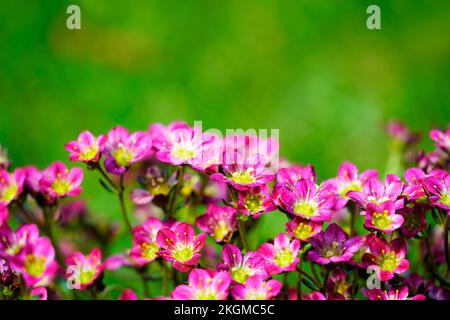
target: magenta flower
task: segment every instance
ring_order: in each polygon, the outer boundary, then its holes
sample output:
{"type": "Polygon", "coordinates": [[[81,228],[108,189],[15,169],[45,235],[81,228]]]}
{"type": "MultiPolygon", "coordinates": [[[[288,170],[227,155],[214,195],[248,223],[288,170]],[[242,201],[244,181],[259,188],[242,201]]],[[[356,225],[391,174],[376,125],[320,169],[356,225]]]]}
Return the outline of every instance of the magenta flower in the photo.
{"type": "Polygon", "coordinates": [[[244,191],[238,192],[238,210],[243,214],[254,218],[258,218],[261,214],[272,211],[276,209],[271,197],[270,188],[266,185],[262,185],[262,186],[244,191]]]}
{"type": "Polygon", "coordinates": [[[131,193],[130,197],[133,202],[138,205],[144,205],[148,204],[152,201],[154,197],[159,195],[166,196],[168,195],[172,187],[176,184],[177,180],[177,175],[176,171],[169,175],[166,171],[160,169],[155,165],[150,165],[147,169],[144,175],[138,179],[145,185],[146,189],[134,189],[131,193]]]}
{"type": "Polygon", "coordinates": [[[58,198],[66,196],[75,196],[81,193],[82,189],[81,184],[83,177],[83,173],[82,169],[78,168],[73,168],[69,170],[64,163],[58,161],[53,163],[46,169],[42,173],[42,177],[39,183],[42,191],[47,194],[53,198],[58,198]]]}
{"type": "Polygon", "coordinates": [[[209,204],[207,208],[206,213],[200,216],[196,220],[196,224],[198,228],[205,232],[209,235],[213,237],[216,242],[221,242],[223,241],[228,242],[231,238],[232,234],[236,231],[237,227],[236,210],[233,208],[226,206],[221,206],[214,204],[209,204]]]}
{"type": "Polygon", "coordinates": [[[427,178],[423,181],[423,185],[428,195],[429,200],[432,204],[450,212],[450,174],[448,173],[443,176],[438,177],[432,176],[427,178]]]}
{"type": "Polygon", "coordinates": [[[245,284],[239,283],[235,285],[231,291],[232,296],[236,300],[270,300],[279,294],[282,288],[281,282],[273,279],[266,282],[262,276],[255,276],[249,277],[245,284]]]}
{"type": "Polygon", "coordinates": [[[420,207],[416,206],[413,208],[406,206],[397,212],[402,215],[404,219],[404,221],[401,227],[401,232],[404,237],[409,238],[415,237],[418,233],[422,232],[426,227],[427,223],[424,211],[420,207]]]}
{"type": "Polygon", "coordinates": [[[16,200],[22,191],[24,182],[26,175],[24,169],[17,169],[11,174],[5,170],[0,168],[0,207],[7,205],[14,200],[16,200]]]}
{"type": "Polygon", "coordinates": [[[265,270],[265,262],[263,257],[258,252],[250,251],[243,256],[239,248],[232,244],[226,244],[222,250],[222,255],[223,263],[219,263],[216,269],[219,271],[228,271],[231,275],[232,281],[239,283],[245,283],[249,277],[257,275],[263,278],[267,278],[267,274],[265,270]]]}
{"type": "Polygon", "coordinates": [[[105,167],[108,172],[118,175],[124,173],[131,164],[143,159],[149,154],[151,147],[148,134],[144,132],[137,132],[130,134],[127,129],[121,126],[115,126],[108,134],[106,145],[105,143],[104,153],[107,157],[105,160],[105,167]]]}
{"type": "Polygon", "coordinates": [[[9,215],[7,207],[1,207],[0,205],[0,227],[4,224],[5,224],[8,218],[8,214],[9,215]]]}
{"type": "Polygon", "coordinates": [[[94,162],[98,161],[103,150],[107,140],[107,136],[101,135],[96,138],[88,131],[82,131],[79,135],[76,141],[72,141],[68,142],[65,146],[66,150],[70,152],[69,159],[71,161],[94,162]]]}
{"type": "Polygon", "coordinates": [[[349,239],[347,234],[337,224],[333,223],[327,227],[326,231],[319,234],[310,241],[312,248],[308,253],[308,258],[315,262],[323,265],[331,263],[345,262],[350,260],[357,251],[361,248],[364,243],[364,239],[359,236],[354,237],[349,239]]]}
{"type": "Polygon", "coordinates": [[[0,257],[7,259],[12,262],[18,259],[23,250],[27,244],[34,244],[39,237],[39,230],[36,224],[25,224],[19,227],[15,232],[6,224],[5,224],[0,227],[0,257]]]}
{"type": "Polygon", "coordinates": [[[372,203],[368,203],[366,207],[364,226],[370,230],[375,229],[386,233],[390,233],[399,228],[403,224],[404,220],[403,216],[399,214],[395,214],[395,205],[391,201],[387,201],[379,205],[372,203]]]}
{"type": "Polygon", "coordinates": [[[119,298],[119,300],[138,300],[138,296],[137,295],[133,290],[129,289],[124,289],[126,290],[123,290],[119,298]]]}
{"type": "Polygon", "coordinates": [[[280,273],[295,270],[297,264],[299,260],[298,255],[300,248],[300,241],[297,239],[290,241],[289,237],[286,234],[282,233],[276,236],[273,244],[269,243],[262,244],[259,248],[258,251],[265,260],[265,269],[269,276],[280,273]]]}
{"type": "MultiPolygon", "coordinates": [[[[203,165],[207,166],[203,158],[204,155],[210,155],[210,150],[214,156],[215,155],[213,142],[215,141],[215,136],[201,132],[199,128],[191,128],[184,123],[176,122],[167,127],[161,126],[154,126],[150,128],[153,139],[153,146],[157,151],[156,158],[162,162],[169,163],[173,165],[189,164],[192,165],[198,164],[199,166],[203,165]]],[[[209,165],[216,165],[217,161],[212,161],[209,165]]],[[[212,156],[210,160],[215,158],[212,156]]]]}
{"type": "Polygon", "coordinates": [[[335,197],[334,193],[330,191],[330,187],[319,188],[315,183],[309,180],[302,179],[295,183],[293,190],[285,189],[282,190],[279,198],[280,206],[283,210],[298,216],[318,222],[323,221],[329,221],[331,218],[332,212],[335,202],[335,197]]]}
{"type": "Polygon", "coordinates": [[[404,200],[400,198],[402,190],[403,184],[402,180],[398,176],[394,174],[388,174],[384,183],[384,184],[376,177],[371,177],[367,178],[367,180],[363,182],[363,191],[350,191],[346,194],[349,198],[358,203],[364,208],[366,208],[367,204],[370,203],[380,204],[387,201],[392,201],[395,205],[395,209],[399,209],[403,207],[404,203],[404,200]]]}
{"type": "Polygon", "coordinates": [[[329,297],[334,297],[335,300],[341,296],[343,300],[350,299],[353,292],[354,287],[347,277],[347,273],[342,269],[334,269],[330,274],[326,286],[327,292],[329,297]]]}
{"type": "Polygon", "coordinates": [[[327,300],[327,298],[321,292],[315,291],[309,294],[305,294],[303,297],[303,300],[327,300]]]}
{"type": "Polygon", "coordinates": [[[274,187],[273,194],[273,200],[276,205],[281,206],[279,200],[282,191],[285,189],[292,191],[294,190],[294,186],[298,181],[303,179],[308,180],[314,183],[316,182],[317,178],[316,174],[312,165],[308,165],[304,167],[297,165],[293,165],[286,168],[281,168],[276,175],[276,183],[274,187]]]}
{"type": "Polygon", "coordinates": [[[45,237],[39,237],[32,243],[27,243],[21,252],[19,257],[11,261],[17,271],[22,274],[22,276],[27,286],[45,286],[50,284],[57,272],[58,266],[55,260],[55,252],[49,239],[45,237]]]}
{"type": "Polygon", "coordinates": [[[426,298],[424,295],[420,294],[410,298],[408,298],[409,291],[407,286],[403,286],[398,288],[392,288],[387,292],[380,289],[367,289],[363,292],[368,298],[370,300],[425,300],[426,298]]]}
{"type": "Polygon", "coordinates": [[[188,279],[188,285],[179,285],[171,292],[171,297],[176,300],[226,300],[228,296],[228,291],[231,280],[230,274],[226,272],[217,272],[201,269],[193,269],[190,273],[188,279]]]}
{"type": "Polygon", "coordinates": [[[48,296],[48,293],[46,288],[44,287],[34,287],[30,292],[30,296],[35,300],[47,300],[48,296]]]}
{"type": "Polygon", "coordinates": [[[130,252],[130,257],[134,260],[140,265],[144,265],[154,260],[158,257],[157,253],[160,249],[160,248],[156,240],[158,232],[164,227],[163,223],[158,219],[153,217],[149,217],[142,226],[138,226],[134,227],[133,232],[133,246],[130,252]]]}
{"type": "Polygon", "coordinates": [[[205,243],[206,235],[204,234],[195,235],[195,230],[190,224],[182,222],[184,223],[178,223],[172,227],[174,229],[163,228],[158,232],[156,240],[158,244],[163,250],[158,251],[158,255],[162,257],[165,260],[173,262],[174,269],[184,272],[190,271],[197,263],[201,255],[199,252],[205,243]]]}
{"type": "Polygon", "coordinates": [[[265,168],[265,162],[263,156],[259,154],[251,155],[243,160],[239,153],[235,152],[236,153],[227,153],[224,157],[224,164],[220,165],[221,173],[216,173],[211,175],[210,178],[215,181],[228,183],[238,190],[245,190],[263,185],[273,180],[274,174],[265,168]]]}
{"type": "Polygon", "coordinates": [[[323,223],[314,221],[299,217],[295,217],[294,219],[286,223],[286,229],[289,235],[293,237],[302,241],[307,241],[315,236],[321,232],[323,223]]]}
{"type": "Polygon", "coordinates": [[[437,147],[438,147],[444,151],[449,152],[450,152],[450,125],[449,125],[446,132],[438,130],[431,130],[430,133],[430,138],[434,141],[436,142],[437,147]]]}
{"type": "Polygon", "coordinates": [[[407,271],[409,267],[409,261],[405,258],[406,256],[407,246],[405,240],[399,238],[394,240],[389,244],[383,239],[374,237],[369,245],[370,253],[364,254],[363,259],[364,262],[367,267],[374,266],[381,268],[377,274],[378,278],[382,281],[386,281],[392,279],[395,274],[400,274],[407,271]]]}
{"type": "Polygon", "coordinates": [[[66,273],[66,277],[74,277],[76,278],[73,284],[73,288],[80,290],[83,290],[93,284],[95,280],[99,277],[105,268],[105,264],[101,262],[102,256],[101,250],[99,248],[95,248],[86,256],[79,252],[73,253],[70,257],[66,259],[67,268],[66,273]]]}
{"type": "Polygon", "coordinates": [[[423,181],[427,176],[425,172],[421,169],[417,168],[410,168],[406,170],[404,176],[407,183],[404,187],[403,193],[407,198],[409,200],[422,200],[426,198],[426,194],[424,190],[422,185],[423,181]]]}
{"type": "Polygon", "coordinates": [[[378,173],[376,170],[367,170],[362,173],[359,176],[357,167],[353,164],[349,162],[343,162],[339,168],[337,177],[324,182],[324,186],[325,185],[331,184],[336,191],[338,198],[335,206],[337,210],[338,209],[343,208],[347,203],[349,199],[346,194],[350,191],[362,191],[363,187],[363,183],[370,177],[377,177],[378,173]]]}
{"type": "Polygon", "coordinates": [[[36,167],[32,166],[27,166],[23,168],[25,171],[26,176],[25,179],[24,184],[27,189],[33,193],[39,193],[41,192],[40,181],[42,178],[42,172],[37,169],[36,167]]]}

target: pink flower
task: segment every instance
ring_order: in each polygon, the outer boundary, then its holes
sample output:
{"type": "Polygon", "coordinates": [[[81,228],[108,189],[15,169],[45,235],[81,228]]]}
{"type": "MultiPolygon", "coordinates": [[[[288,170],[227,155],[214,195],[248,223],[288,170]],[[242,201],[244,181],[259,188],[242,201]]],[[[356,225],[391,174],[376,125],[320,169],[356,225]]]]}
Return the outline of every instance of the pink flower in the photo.
{"type": "Polygon", "coordinates": [[[56,273],[58,266],[55,260],[55,252],[49,239],[45,237],[40,237],[32,243],[27,243],[21,252],[19,257],[13,260],[12,259],[14,267],[22,276],[27,286],[45,286],[51,283],[56,273]]]}
{"type": "MultiPolygon", "coordinates": [[[[150,130],[153,137],[153,146],[157,151],[156,158],[160,161],[174,165],[188,164],[193,165],[197,164],[206,168],[208,167],[203,159],[204,154],[210,155],[208,152],[213,151],[215,136],[201,132],[200,128],[191,128],[184,123],[180,122],[176,122],[166,127],[160,125],[152,126],[150,130]]],[[[209,165],[216,165],[217,161],[212,161],[209,165]]],[[[215,158],[213,156],[210,160],[215,158]]]]}
{"type": "Polygon", "coordinates": [[[409,238],[415,237],[418,233],[422,232],[426,227],[427,223],[423,209],[417,206],[413,208],[408,206],[404,207],[397,212],[402,215],[404,219],[404,221],[401,227],[401,232],[404,237],[409,238]]]}
{"type": "Polygon", "coordinates": [[[213,237],[216,242],[229,241],[233,233],[236,231],[237,227],[236,210],[233,208],[226,206],[221,206],[214,204],[209,204],[205,214],[200,216],[196,220],[196,224],[198,228],[205,232],[209,235],[213,237]]]}
{"type": "Polygon", "coordinates": [[[349,199],[346,194],[350,191],[362,191],[363,187],[362,186],[365,181],[370,177],[376,177],[379,173],[375,170],[368,170],[358,175],[358,171],[357,167],[353,164],[349,162],[345,162],[341,164],[339,169],[337,178],[330,179],[324,182],[324,186],[325,185],[331,184],[336,191],[338,198],[335,206],[337,210],[338,209],[343,208],[347,203],[349,199]]]}
{"type": "Polygon", "coordinates": [[[210,179],[220,182],[228,183],[236,189],[241,191],[260,186],[265,184],[273,180],[274,176],[270,171],[265,168],[265,161],[262,155],[259,154],[251,155],[244,160],[238,152],[233,153],[227,152],[224,157],[224,164],[220,165],[221,173],[211,174],[210,179]]]}
{"type": "Polygon", "coordinates": [[[321,232],[322,228],[322,222],[317,222],[303,218],[299,217],[295,217],[294,219],[286,223],[286,229],[289,235],[295,238],[303,241],[307,241],[315,236],[321,232]]]}
{"type": "Polygon", "coordinates": [[[195,230],[190,224],[182,222],[184,223],[179,223],[173,226],[173,230],[167,228],[163,228],[158,232],[156,240],[158,244],[163,250],[158,251],[158,255],[160,256],[165,260],[173,262],[174,268],[182,272],[186,272],[192,269],[197,263],[201,255],[199,252],[205,243],[206,235],[204,234],[195,235],[195,230]]]}
{"type": "Polygon", "coordinates": [[[367,204],[366,208],[364,226],[369,230],[373,229],[385,232],[386,233],[390,233],[399,228],[403,224],[404,220],[403,216],[399,214],[395,214],[395,207],[394,203],[390,201],[387,201],[379,205],[372,203],[367,204]]]}
{"type": "Polygon", "coordinates": [[[426,178],[423,182],[423,186],[427,192],[429,196],[428,195],[429,200],[432,204],[450,212],[450,174],[448,173],[443,176],[433,176],[426,178]]]}
{"type": "Polygon", "coordinates": [[[367,267],[374,266],[379,267],[380,271],[376,274],[381,281],[386,281],[392,279],[395,274],[400,274],[407,271],[409,267],[409,261],[405,258],[406,256],[407,246],[405,240],[401,239],[395,239],[389,244],[383,239],[375,237],[369,245],[370,252],[363,255],[363,260],[367,267]]]}
{"type": "Polygon", "coordinates": [[[262,244],[259,248],[258,251],[264,259],[266,264],[265,267],[267,273],[271,276],[271,275],[295,270],[297,264],[299,260],[298,255],[300,248],[300,241],[296,239],[290,241],[288,236],[283,233],[276,235],[273,244],[269,243],[262,244]]]}
{"type": "Polygon", "coordinates": [[[0,205],[0,227],[4,224],[5,224],[8,218],[8,214],[9,215],[7,207],[1,207],[0,205]]]}
{"type": "Polygon", "coordinates": [[[104,153],[107,157],[105,160],[105,167],[107,171],[113,174],[120,175],[125,172],[130,165],[146,157],[149,153],[151,147],[148,134],[144,132],[137,132],[130,134],[127,129],[121,126],[115,126],[108,134],[106,145],[105,143],[104,153]]]}
{"type": "Polygon", "coordinates": [[[330,274],[326,286],[327,292],[329,297],[339,298],[339,296],[342,296],[342,299],[350,299],[353,292],[354,286],[349,280],[346,272],[342,269],[334,269],[330,274]]]}
{"type": "Polygon", "coordinates": [[[303,297],[303,300],[327,300],[327,298],[321,292],[315,291],[309,294],[305,294],[303,297]]]}
{"type": "Polygon", "coordinates": [[[231,291],[232,296],[236,300],[270,300],[279,294],[281,290],[282,286],[281,282],[277,280],[264,281],[264,277],[258,276],[253,276],[248,278],[247,282],[244,284],[239,283],[235,285],[231,291]]]}
{"type": "Polygon", "coordinates": [[[25,224],[19,227],[15,232],[6,224],[5,224],[0,227],[0,257],[7,259],[12,262],[16,261],[19,257],[23,250],[27,244],[34,244],[39,237],[39,230],[36,224],[25,224]]]}
{"type": "Polygon", "coordinates": [[[273,194],[273,199],[276,205],[280,206],[279,199],[281,192],[285,189],[292,191],[294,190],[294,186],[298,181],[303,179],[308,180],[314,183],[316,182],[317,178],[316,174],[312,165],[308,165],[304,167],[297,165],[293,165],[287,168],[280,168],[276,176],[276,183],[274,187],[273,194]]]}
{"type": "Polygon", "coordinates": [[[368,298],[370,300],[425,300],[426,298],[424,295],[420,294],[410,298],[408,298],[409,291],[407,286],[403,286],[398,288],[392,288],[387,292],[380,289],[367,289],[363,292],[368,298]]]}
{"type": "Polygon", "coordinates": [[[42,178],[42,172],[41,172],[36,168],[32,166],[27,166],[23,168],[25,169],[26,177],[24,183],[27,189],[32,192],[35,193],[39,193],[41,192],[40,181],[42,178]]]}
{"type": "Polygon", "coordinates": [[[77,140],[68,142],[65,146],[66,150],[70,152],[69,159],[71,161],[94,162],[98,161],[106,143],[107,136],[101,135],[97,138],[94,137],[91,132],[87,131],[82,131],[79,135],[77,140]]]}
{"type": "Polygon", "coordinates": [[[337,224],[333,223],[328,226],[326,230],[315,237],[310,241],[312,248],[308,253],[308,258],[315,262],[323,265],[331,263],[335,263],[348,261],[352,258],[354,253],[358,251],[364,243],[363,238],[358,236],[349,239],[347,235],[337,224]]]}
{"type": "Polygon", "coordinates": [[[266,185],[262,185],[262,186],[244,191],[238,192],[238,210],[243,214],[254,218],[258,218],[261,214],[272,211],[276,209],[271,197],[270,188],[266,185]]]}
{"type": "Polygon", "coordinates": [[[6,206],[14,200],[16,200],[22,191],[25,178],[25,171],[22,169],[17,169],[11,174],[7,171],[0,168],[0,206],[6,206]]]}
{"type": "Polygon", "coordinates": [[[209,271],[202,269],[193,269],[190,273],[188,279],[188,285],[179,285],[171,292],[171,297],[176,300],[226,300],[228,296],[228,291],[231,280],[229,273],[225,272],[219,272],[209,271]]]}
{"type": "Polygon", "coordinates": [[[387,201],[392,201],[395,205],[395,209],[399,209],[403,207],[404,203],[404,200],[400,198],[402,190],[403,184],[402,180],[398,176],[394,174],[388,174],[384,183],[384,184],[376,177],[370,177],[365,181],[363,183],[363,191],[350,191],[346,194],[349,198],[358,203],[364,208],[366,208],[367,204],[370,203],[380,204],[387,201]]]}
{"type": "Polygon", "coordinates": [[[223,247],[222,254],[223,263],[220,263],[216,266],[218,271],[226,271],[230,272],[233,281],[239,283],[245,283],[249,277],[256,275],[266,278],[267,274],[265,271],[265,262],[263,257],[258,252],[250,251],[243,255],[242,254],[238,247],[232,244],[227,244],[223,247]]]}
{"type": "Polygon", "coordinates": [[[124,289],[126,290],[123,290],[119,298],[119,300],[138,300],[138,296],[137,295],[133,290],[129,289],[124,289]]]}
{"type": "Polygon", "coordinates": [[[144,265],[154,260],[158,257],[157,253],[160,249],[160,248],[156,240],[158,232],[164,227],[162,222],[158,219],[153,217],[149,217],[142,226],[138,226],[133,229],[133,246],[130,252],[130,257],[136,261],[140,265],[144,265]]]}
{"type": "Polygon", "coordinates": [[[47,293],[47,289],[44,287],[35,287],[37,288],[33,288],[30,292],[30,296],[35,300],[47,300],[48,295],[47,293]]]}
{"type": "Polygon", "coordinates": [[[131,193],[131,199],[135,204],[140,205],[144,205],[148,204],[152,201],[154,197],[160,195],[167,196],[172,188],[177,182],[177,175],[176,171],[171,174],[168,174],[167,171],[161,170],[155,165],[150,165],[147,169],[144,175],[138,178],[140,182],[144,185],[145,189],[134,189],[131,193]]]}
{"type": "Polygon", "coordinates": [[[416,168],[410,168],[406,170],[404,175],[407,182],[407,185],[404,186],[403,194],[410,200],[422,199],[426,198],[426,194],[423,189],[422,182],[427,177],[426,173],[422,169],[416,168]]]}
{"type": "Polygon", "coordinates": [[[335,203],[335,196],[333,192],[331,192],[329,187],[318,188],[318,187],[313,181],[302,179],[295,183],[293,190],[285,189],[282,190],[279,198],[280,206],[284,210],[297,216],[298,216],[318,222],[323,221],[328,221],[331,219],[332,209],[335,203]]]}
{"type": "Polygon", "coordinates": [[[437,147],[441,148],[443,151],[450,152],[450,125],[449,125],[446,132],[438,130],[431,130],[430,133],[430,138],[434,141],[436,142],[437,147]]]}
{"type": "Polygon", "coordinates": [[[95,280],[99,277],[105,268],[105,264],[101,262],[102,256],[101,250],[99,248],[95,248],[86,256],[79,252],[73,253],[70,257],[66,259],[67,268],[66,272],[66,276],[69,278],[76,277],[72,287],[79,290],[83,290],[93,284],[95,280]]]}
{"type": "Polygon", "coordinates": [[[82,189],[81,184],[83,177],[83,173],[82,169],[78,168],[73,168],[69,170],[64,163],[57,161],[52,164],[46,169],[42,173],[42,177],[39,183],[42,190],[44,192],[53,198],[58,198],[68,196],[75,196],[81,193],[82,189]]]}

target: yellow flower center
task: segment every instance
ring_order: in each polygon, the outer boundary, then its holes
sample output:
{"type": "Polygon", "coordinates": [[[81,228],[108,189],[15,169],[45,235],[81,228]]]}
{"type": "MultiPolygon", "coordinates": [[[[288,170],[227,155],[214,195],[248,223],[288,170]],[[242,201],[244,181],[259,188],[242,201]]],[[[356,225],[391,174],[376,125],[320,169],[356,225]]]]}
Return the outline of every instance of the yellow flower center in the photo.
{"type": "Polygon", "coordinates": [[[1,195],[1,199],[6,202],[9,202],[13,200],[17,194],[18,190],[18,187],[15,183],[11,184],[5,188],[4,188],[2,193],[1,195]]]}
{"type": "Polygon", "coordinates": [[[88,268],[82,267],[80,278],[80,283],[82,284],[86,284],[90,282],[91,282],[95,275],[95,270],[88,268]]]}
{"type": "Polygon", "coordinates": [[[197,301],[198,300],[217,300],[217,297],[216,292],[213,291],[208,288],[203,289],[197,290],[195,296],[197,301]]]}
{"type": "Polygon", "coordinates": [[[95,146],[90,146],[84,149],[80,154],[80,160],[85,161],[90,160],[96,156],[98,152],[98,148],[99,149],[97,145],[93,145],[95,146]]]}
{"type": "Polygon", "coordinates": [[[131,151],[121,146],[121,147],[116,148],[112,153],[112,155],[116,162],[118,166],[124,167],[128,165],[133,158],[133,155],[131,151]]]}
{"type": "Polygon", "coordinates": [[[352,181],[351,183],[347,184],[345,184],[339,188],[338,193],[343,197],[347,198],[346,194],[350,191],[361,191],[362,189],[362,187],[359,181],[352,181]]]}
{"type": "Polygon", "coordinates": [[[247,268],[233,268],[231,271],[231,275],[233,279],[234,280],[239,283],[245,283],[250,275],[251,275],[251,270],[247,268]]]}
{"type": "Polygon", "coordinates": [[[249,211],[252,212],[256,212],[261,209],[262,203],[262,199],[256,194],[250,194],[246,196],[245,201],[244,207],[249,211]]]}
{"type": "Polygon", "coordinates": [[[71,186],[69,182],[64,179],[55,179],[52,184],[52,188],[54,192],[60,195],[63,195],[67,193],[71,190],[71,186]]]}
{"type": "Polygon", "coordinates": [[[45,270],[45,264],[46,260],[45,256],[37,257],[31,254],[30,254],[26,256],[25,261],[25,269],[28,274],[34,277],[41,277],[43,274],[45,270]]]}
{"type": "Polygon", "coordinates": [[[294,203],[294,208],[293,208],[295,213],[305,215],[306,217],[310,217],[318,215],[317,214],[317,210],[316,206],[309,202],[305,202],[302,201],[294,203]]]}
{"type": "Polygon", "coordinates": [[[377,212],[373,214],[372,222],[374,226],[375,226],[380,229],[386,229],[390,228],[392,224],[392,220],[389,216],[388,210],[384,210],[384,212],[377,212]]]}
{"type": "Polygon", "coordinates": [[[243,171],[233,172],[231,177],[230,177],[235,183],[240,184],[249,184],[254,182],[255,180],[255,178],[253,174],[253,168],[249,168],[245,171],[243,171]]]}
{"type": "Polygon", "coordinates": [[[285,267],[290,265],[294,260],[294,257],[291,250],[288,247],[277,252],[275,259],[276,264],[281,267],[285,267]]]}
{"type": "Polygon", "coordinates": [[[178,261],[183,262],[191,259],[194,253],[192,249],[193,248],[191,248],[187,246],[181,245],[182,246],[178,246],[173,254],[173,257],[178,261]]]}
{"type": "Polygon", "coordinates": [[[224,220],[220,221],[219,222],[214,229],[214,237],[216,240],[220,240],[224,238],[229,232],[230,231],[224,220]]]}
{"type": "Polygon", "coordinates": [[[294,234],[296,238],[301,239],[301,240],[310,237],[313,231],[311,226],[307,224],[303,223],[300,223],[293,231],[294,234]]]}
{"type": "Polygon", "coordinates": [[[442,194],[440,202],[445,205],[448,206],[450,206],[450,195],[449,193],[446,193],[442,194]]]}
{"type": "Polygon", "coordinates": [[[158,250],[158,246],[156,242],[152,242],[154,243],[144,243],[140,244],[140,248],[142,251],[142,257],[146,259],[147,260],[152,260],[156,258],[156,253],[158,250]]]}
{"type": "Polygon", "coordinates": [[[177,145],[174,145],[171,151],[171,155],[174,157],[185,160],[191,159],[195,157],[197,153],[194,148],[190,148],[185,145],[179,144],[175,144],[177,145]]]}
{"type": "Polygon", "coordinates": [[[340,246],[340,245],[337,241],[333,241],[332,246],[330,247],[325,248],[323,252],[322,251],[322,256],[326,258],[330,258],[334,256],[340,256],[342,253],[340,246]]]}
{"type": "Polygon", "coordinates": [[[380,261],[380,267],[385,270],[390,271],[394,271],[398,266],[400,262],[400,259],[396,256],[395,252],[390,252],[387,254],[382,256],[381,260],[380,261]]]}

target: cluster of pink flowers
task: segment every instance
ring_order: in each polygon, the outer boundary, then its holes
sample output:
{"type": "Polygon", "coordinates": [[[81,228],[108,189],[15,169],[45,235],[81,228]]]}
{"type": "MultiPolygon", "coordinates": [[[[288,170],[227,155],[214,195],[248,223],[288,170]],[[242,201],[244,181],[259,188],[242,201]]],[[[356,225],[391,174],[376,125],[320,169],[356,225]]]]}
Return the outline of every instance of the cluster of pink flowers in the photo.
{"type": "MultiPolygon", "coordinates": [[[[131,269],[141,281],[133,281],[114,296],[122,300],[148,299],[245,300],[289,299],[294,300],[393,300],[450,299],[450,261],[449,244],[450,206],[450,126],[447,131],[431,130],[430,135],[437,148],[431,152],[417,151],[414,159],[404,159],[404,177],[391,173],[383,175],[373,168],[362,172],[351,162],[342,163],[335,177],[320,182],[313,166],[293,164],[281,159],[279,168],[274,165],[279,146],[274,140],[235,134],[223,137],[178,121],[168,125],[152,124],[146,131],[130,132],[119,125],[106,134],[96,136],[85,130],[76,139],[65,145],[71,162],[80,162],[93,174],[97,173],[102,187],[117,199],[117,211],[122,214],[124,225],[92,215],[83,201],[73,198],[82,192],[83,168],[69,168],[58,160],[42,171],[31,166],[11,170],[7,159],[0,164],[0,290],[1,298],[12,299],[112,298],[108,295],[115,290],[114,275],[122,269],[131,269]],[[262,224],[268,214],[285,216],[285,224],[281,226],[262,224]],[[265,227],[264,233],[283,230],[261,241],[259,230],[265,227]]],[[[414,147],[418,139],[399,123],[390,123],[388,132],[401,148],[395,149],[401,153],[414,147]]]]}

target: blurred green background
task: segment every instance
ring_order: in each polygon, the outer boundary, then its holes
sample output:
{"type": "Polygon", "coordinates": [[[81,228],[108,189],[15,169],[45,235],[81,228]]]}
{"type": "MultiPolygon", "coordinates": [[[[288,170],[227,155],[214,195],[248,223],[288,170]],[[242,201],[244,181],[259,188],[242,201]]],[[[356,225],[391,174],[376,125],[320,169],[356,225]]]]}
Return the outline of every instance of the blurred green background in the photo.
{"type": "MultiPolygon", "coordinates": [[[[450,40],[449,35],[450,7],[448,1],[375,1],[381,8],[382,30],[368,30],[366,7],[374,1],[277,1],[259,0],[237,1],[134,1],[130,4],[119,1],[79,1],[17,0],[0,6],[0,143],[6,146],[15,167],[31,163],[43,167],[58,159],[68,160],[64,144],[86,128],[97,134],[107,132],[113,125],[122,124],[133,130],[144,129],[152,122],[168,122],[178,119],[187,121],[202,120],[205,128],[256,128],[280,128],[281,154],[293,161],[316,165],[320,179],[334,175],[341,160],[350,160],[363,168],[374,167],[382,170],[388,156],[387,139],[382,129],[386,120],[399,119],[414,129],[426,131],[435,126],[443,127],[450,119],[450,40]],[[78,4],[81,9],[81,30],[67,30],[66,25],[66,9],[69,4],[78,4]]],[[[107,200],[110,195],[96,193],[96,179],[88,174],[84,183],[85,195],[100,214],[115,209],[107,200]]]]}
{"type": "MultiPolygon", "coordinates": [[[[59,159],[69,162],[64,144],[86,128],[100,135],[119,123],[133,130],[143,130],[152,122],[168,122],[179,119],[187,121],[202,120],[204,128],[280,129],[281,154],[293,161],[314,164],[321,179],[334,175],[341,161],[350,160],[362,168],[374,167],[383,170],[388,156],[387,139],[382,127],[388,119],[400,119],[413,129],[426,132],[433,127],[444,127],[450,121],[450,39],[449,35],[450,7],[448,0],[348,1],[297,0],[277,1],[262,0],[232,1],[162,1],[136,0],[132,2],[101,0],[91,1],[16,0],[2,3],[0,10],[0,143],[7,148],[14,166],[34,164],[42,168],[59,159]],[[81,30],[68,30],[65,23],[68,4],[78,4],[81,8],[81,30]],[[366,8],[370,3],[381,6],[382,30],[368,30],[366,8]]],[[[117,204],[107,192],[98,192],[97,176],[86,172],[84,196],[98,215],[114,215],[119,219],[117,204]]],[[[271,229],[269,220],[264,220],[261,230],[271,229]]]]}

